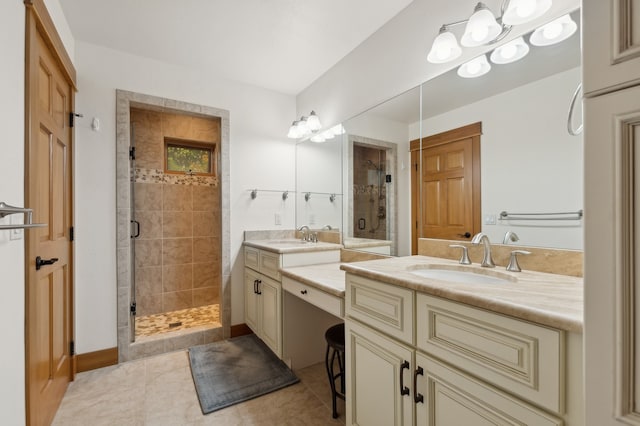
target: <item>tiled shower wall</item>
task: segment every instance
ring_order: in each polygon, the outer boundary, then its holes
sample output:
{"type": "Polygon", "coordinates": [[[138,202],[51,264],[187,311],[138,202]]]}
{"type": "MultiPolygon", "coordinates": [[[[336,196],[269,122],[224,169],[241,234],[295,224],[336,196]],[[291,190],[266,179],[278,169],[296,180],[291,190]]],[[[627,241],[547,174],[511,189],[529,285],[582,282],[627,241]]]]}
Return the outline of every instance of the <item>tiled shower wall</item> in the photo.
{"type": "Polygon", "coordinates": [[[136,150],[135,189],[134,205],[136,219],[140,224],[140,235],[136,242],[135,266],[137,315],[147,315],[206,305],[219,302],[221,277],[220,238],[221,231],[219,182],[217,177],[164,174],[164,137],[216,144],[220,144],[220,120],[132,108],[130,114],[136,150]]]}
{"type": "Polygon", "coordinates": [[[386,154],[385,150],[367,147],[354,144],[353,153],[354,169],[353,167],[354,222],[353,226],[355,238],[388,239],[387,233],[388,211],[387,205],[385,176],[386,170],[386,154]],[[367,164],[368,159],[376,166],[382,165],[383,169],[380,174],[381,184],[378,188],[378,173],[373,166],[367,164]],[[379,207],[383,208],[385,217],[379,219],[377,216],[379,207]],[[360,219],[364,219],[366,225],[364,229],[360,229],[360,219]]]}

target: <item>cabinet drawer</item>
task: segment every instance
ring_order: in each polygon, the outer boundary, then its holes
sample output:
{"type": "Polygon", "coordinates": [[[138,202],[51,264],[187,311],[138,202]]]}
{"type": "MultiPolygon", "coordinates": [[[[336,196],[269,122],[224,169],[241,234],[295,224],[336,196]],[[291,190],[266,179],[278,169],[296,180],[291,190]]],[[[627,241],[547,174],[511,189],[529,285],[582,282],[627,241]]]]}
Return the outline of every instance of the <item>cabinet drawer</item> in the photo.
{"type": "Polygon", "coordinates": [[[250,247],[244,247],[244,256],[245,266],[250,268],[256,271],[259,271],[259,256],[260,250],[250,247]]]}
{"type": "Polygon", "coordinates": [[[374,281],[351,274],[346,274],[345,311],[347,315],[409,344],[413,344],[413,328],[414,318],[413,313],[414,291],[374,281]]]}
{"type": "Polygon", "coordinates": [[[476,376],[557,413],[564,413],[564,333],[559,331],[424,294],[418,294],[416,312],[417,326],[417,347],[422,350],[445,360],[449,363],[476,376]]]}
{"type": "Polygon", "coordinates": [[[281,269],[281,258],[280,254],[273,253],[259,250],[259,271],[264,274],[274,279],[279,281],[281,278],[280,267],[281,269]]]}
{"type": "Polygon", "coordinates": [[[322,291],[314,287],[306,285],[287,277],[283,277],[282,282],[282,286],[284,290],[307,302],[312,304],[325,311],[337,317],[342,318],[344,317],[344,303],[343,299],[322,291]]]}
{"type": "Polygon", "coordinates": [[[563,421],[544,412],[534,407],[457,370],[437,361],[430,357],[426,357],[418,353],[416,357],[416,366],[422,369],[422,375],[418,375],[417,387],[416,392],[424,397],[423,402],[416,403],[416,425],[436,425],[440,424],[453,425],[519,425],[558,426],[563,425],[563,421]]]}

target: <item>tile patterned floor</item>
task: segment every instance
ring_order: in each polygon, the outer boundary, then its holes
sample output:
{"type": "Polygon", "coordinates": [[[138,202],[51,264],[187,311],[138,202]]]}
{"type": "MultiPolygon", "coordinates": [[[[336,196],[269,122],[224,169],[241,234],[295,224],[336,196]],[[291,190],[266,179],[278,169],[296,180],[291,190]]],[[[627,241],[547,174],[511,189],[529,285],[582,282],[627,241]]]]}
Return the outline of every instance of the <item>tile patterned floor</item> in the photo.
{"type": "Polygon", "coordinates": [[[169,332],[174,332],[182,330],[207,326],[212,328],[221,327],[220,321],[219,306],[218,304],[204,306],[152,315],[136,317],[135,332],[137,337],[147,337],[169,332]]]}
{"type": "Polygon", "coordinates": [[[338,400],[339,419],[334,420],[331,416],[331,402],[329,386],[323,363],[295,371],[302,382],[246,402],[235,405],[207,415],[202,414],[191,375],[187,351],[179,351],[129,362],[110,367],[78,374],[75,381],[71,383],[53,422],[53,426],[115,426],[186,426],[215,425],[219,426],[288,425],[344,425],[344,401],[338,400]]]}

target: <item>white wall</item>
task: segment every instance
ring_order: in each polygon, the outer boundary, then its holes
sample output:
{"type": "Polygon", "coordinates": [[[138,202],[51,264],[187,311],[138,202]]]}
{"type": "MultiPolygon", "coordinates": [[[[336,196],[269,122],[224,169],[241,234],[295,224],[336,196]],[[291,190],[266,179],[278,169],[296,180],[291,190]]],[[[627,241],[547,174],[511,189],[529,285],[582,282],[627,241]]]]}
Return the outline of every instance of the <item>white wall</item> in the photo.
{"type": "MultiPolygon", "coordinates": [[[[428,136],[476,122],[482,121],[481,153],[482,231],[488,234],[492,242],[501,242],[506,231],[514,230],[520,238],[519,244],[536,246],[583,249],[582,221],[513,221],[509,223],[498,221],[496,225],[484,225],[484,216],[489,215],[498,216],[501,211],[516,212],[554,212],[575,211],[583,208],[583,137],[570,136],[566,130],[567,110],[574,91],[581,79],[581,68],[578,67],[425,120],[422,129],[423,135],[428,136]]],[[[417,124],[412,127],[412,137],[417,138],[417,124]]]]}
{"type": "MultiPolygon", "coordinates": [[[[25,7],[21,1],[3,1],[0,7],[0,47],[3,65],[0,69],[0,109],[0,122],[4,133],[0,145],[2,152],[2,165],[0,169],[0,200],[12,205],[24,206],[24,47],[25,7]]],[[[24,240],[13,241],[9,239],[10,231],[0,231],[0,272],[2,276],[0,282],[4,293],[0,301],[0,320],[4,349],[0,366],[0,409],[3,424],[18,425],[25,423],[24,344],[24,240]]],[[[9,224],[10,216],[0,220],[0,224],[9,224]]]]}
{"type": "Polygon", "coordinates": [[[72,34],[65,16],[61,6],[59,0],[43,0],[52,19],[60,37],[70,58],[73,63],[75,56],[75,40],[72,34]]]}
{"type": "Polygon", "coordinates": [[[84,353],[116,346],[116,242],[115,89],[121,89],[230,110],[231,212],[232,324],[244,323],[243,282],[241,247],[244,230],[271,229],[293,229],[295,225],[295,206],[293,200],[282,201],[280,193],[261,193],[252,201],[249,189],[292,189],[295,178],[295,153],[294,142],[286,138],[286,125],[295,114],[295,97],[230,81],[217,79],[205,73],[144,58],[77,41],[76,54],[79,92],[76,99],[76,110],[85,115],[78,123],[76,138],[76,272],[76,332],[78,353],[84,353]],[[102,124],[100,132],[93,132],[90,127],[92,117],[98,117],[102,124]],[[275,213],[281,216],[281,225],[275,226],[275,213]]]}

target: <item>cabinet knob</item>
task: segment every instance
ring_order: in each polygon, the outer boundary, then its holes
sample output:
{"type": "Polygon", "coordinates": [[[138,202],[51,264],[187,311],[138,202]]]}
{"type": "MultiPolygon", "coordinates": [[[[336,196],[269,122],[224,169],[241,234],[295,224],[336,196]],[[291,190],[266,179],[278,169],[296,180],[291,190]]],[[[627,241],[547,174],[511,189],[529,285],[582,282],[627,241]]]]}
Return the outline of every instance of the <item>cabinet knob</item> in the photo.
{"type": "Polygon", "coordinates": [[[301,290],[300,292],[302,295],[306,295],[308,293],[306,289],[305,290],[301,290]]]}

